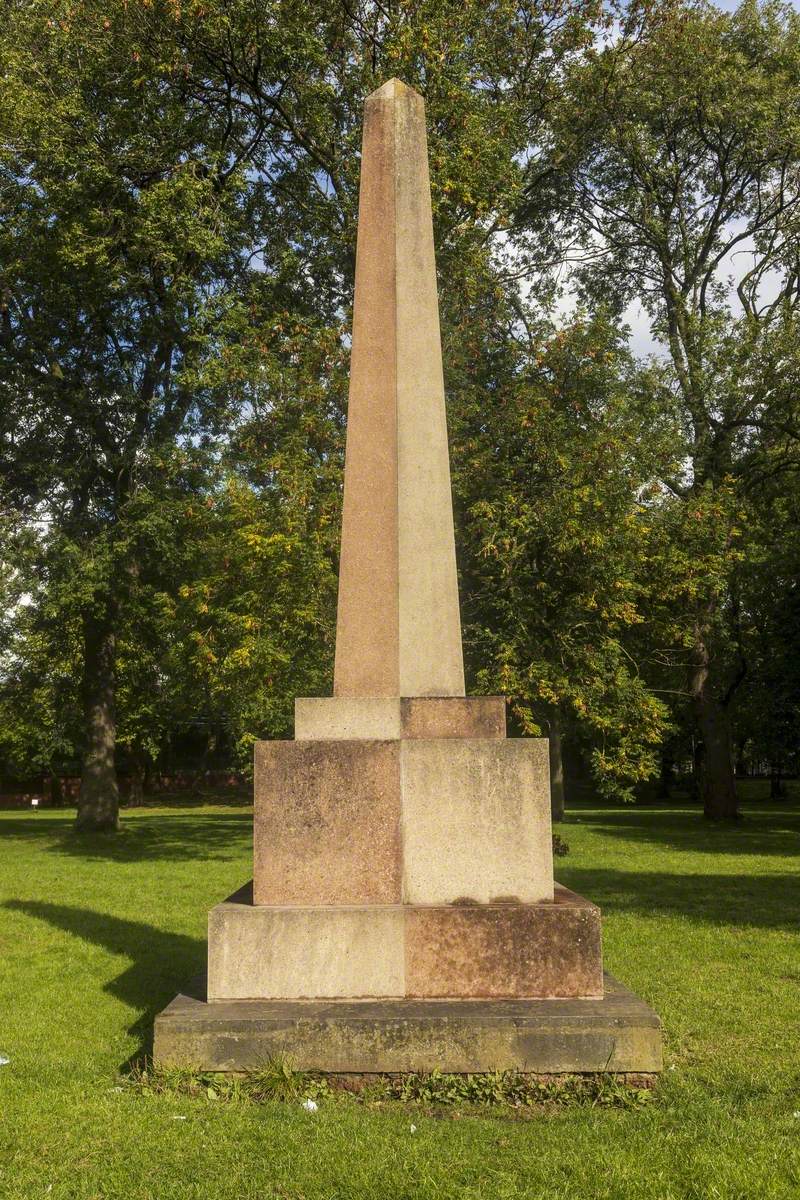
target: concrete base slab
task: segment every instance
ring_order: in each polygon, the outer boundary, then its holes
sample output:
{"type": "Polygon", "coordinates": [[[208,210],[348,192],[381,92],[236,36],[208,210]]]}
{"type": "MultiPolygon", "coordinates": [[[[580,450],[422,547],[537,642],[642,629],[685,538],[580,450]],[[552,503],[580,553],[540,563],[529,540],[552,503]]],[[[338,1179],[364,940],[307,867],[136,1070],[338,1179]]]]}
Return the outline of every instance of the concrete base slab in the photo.
{"type": "Polygon", "coordinates": [[[257,1069],[278,1056],[290,1061],[295,1069],[350,1074],[421,1072],[469,1073],[503,1070],[548,1074],[575,1073],[655,1073],[662,1068],[660,1020],[651,1007],[606,973],[602,999],[315,1001],[241,1001],[207,1002],[203,980],[177,997],[155,1020],[154,1060],[159,1066],[176,1065],[214,1071],[239,1072],[257,1069]]]}

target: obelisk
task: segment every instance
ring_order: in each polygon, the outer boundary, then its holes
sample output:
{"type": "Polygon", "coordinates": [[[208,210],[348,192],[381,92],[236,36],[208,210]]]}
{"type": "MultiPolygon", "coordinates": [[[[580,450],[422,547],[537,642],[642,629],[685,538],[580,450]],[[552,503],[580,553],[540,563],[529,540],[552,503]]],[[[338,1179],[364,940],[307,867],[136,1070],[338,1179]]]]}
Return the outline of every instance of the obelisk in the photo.
{"type": "Polygon", "coordinates": [[[547,743],[542,739],[506,739],[502,697],[465,697],[434,250],[423,99],[412,89],[393,79],[367,99],[364,125],[335,670],[333,697],[297,699],[294,742],[258,742],[255,751],[255,834],[253,907],[236,915],[224,909],[213,921],[242,923],[238,938],[210,937],[209,997],[336,998],[597,995],[603,992],[598,911],[554,889],[550,827],[547,743]]]}
{"type": "Polygon", "coordinates": [[[396,79],[369,96],[365,106],[337,627],[334,695],[343,697],[464,696],[464,682],[448,449],[423,98],[396,79]]]}
{"type": "Polygon", "coordinates": [[[350,1072],[425,1070],[657,1071],[661,1040],[656,1015],[618,986],[604,994],[599,909],[553,881],[547,741],[506,738],[504,698],[465,696],[423,99],[412,89],[393,79],[369,97],[365,106],[335,670],[333,696],[295,700],[295,740],[255,744],[254,882],[209,913],[207,1000],[179,997],[156,1021],[156,1058],[227,1070],[246,1069],[279,1052],[303,1068],[350,1072]]]}

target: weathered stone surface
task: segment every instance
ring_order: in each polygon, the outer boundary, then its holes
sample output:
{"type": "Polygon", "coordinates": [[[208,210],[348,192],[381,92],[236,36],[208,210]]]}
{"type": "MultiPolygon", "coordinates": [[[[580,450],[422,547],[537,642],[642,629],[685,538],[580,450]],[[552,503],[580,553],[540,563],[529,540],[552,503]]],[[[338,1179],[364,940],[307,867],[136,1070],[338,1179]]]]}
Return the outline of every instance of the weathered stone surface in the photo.
{"type": "Polygon", "coordinates": [[[399,741],[341,740],[256,743],[255,756],[255,799],[254,898],[256,904],[439,904],[475,902],[552,900],[553,892],[547,743],[533,739],[411,739],[399,741]]]}
{"type": "Polygon", "coordinates": [[[247,886],[209,913],[209,996],[213,999],[325,999],[341,997],[500,998],[599,996],[602,988],[600,912],[593,904],[558,886],[555,901],[527,904],[304,906],[254,905],[247,886]]]}
{"type": "Polygon", "coordinates": [[[295,703],[295,740],[370,739],[385,740],[407,738],[504,738],[506,730],[505,697],[422,697],[418,698],[346,697],[296,698],[295,703]]]}
{"type": "Polygon", "coordinates": [[[295,742],[258,742],[255,747],[254,872],[254,899],[256,904],[289,905],[397,903],[401,898],[399,742],[334,740],[295,742]]]}
{"type": "Polygon", "coordinates": [[[506,730],[506,702],[503,696],[484,696],[480,697],[418,697],[401,699],[401,737],[414,739],[464,738],[468,739],[505,738],[506,730]]]}
{"type": "Polygon", "coordinates": [[[295,740],[359,740],[364,739],[387,740],[399,740],[402,733],[400,698],[376,697],[323,697],[319,698],[296,698],[295,703],[295,740]]]}
{"type": "Polygon", "coordinates": [[[177,1065],[231,1072],[259,1068],[269,1059],[282,1055],[298,1069],[357,1073],[425,1071],[476,1072],[512,1069],[540,1073],[585,1072],[658,1072],[662,1066],[660,1021],[650,1007],[607,974],[603,999],[319,1002],[309,1001],[248,1001],[207,1003],[201,985],[177,997],[155,1020],[154,1058],[159,1065],[177,1065]]]}
{"type": "Polygon", "coordinates": [[[404,982],[403,931],[403,909],[399,906],[368,906],[286,907],[253,905],[248,887],[209,912],[208,996],[210,1000],[263,998],[344,997],[402,997],[404,982]]]}
{"type": "Polygon", "coordinates": [[[566,889],[555,886],[555,903],[409,907],[406,911],[405,934],[405,995],[411,997],[601,997],[603,985],[600,909],[566,889]]]}
{"type": "Polygon", "coordinates": [[[395,79],[370,96],[365,105],[337,625],[334,694],[341,697],[464,696],[464,684],[450,482],[423,98],[395,79]]]}
{"type": "Polygon", "coordinates": [[[553,899],[553,878],[549,791],[549,762],[546,741],[533,739],[424,739],[401,742],[403,901],[413,904],[491,903],[500,900],[527,903],[553,899]]]}

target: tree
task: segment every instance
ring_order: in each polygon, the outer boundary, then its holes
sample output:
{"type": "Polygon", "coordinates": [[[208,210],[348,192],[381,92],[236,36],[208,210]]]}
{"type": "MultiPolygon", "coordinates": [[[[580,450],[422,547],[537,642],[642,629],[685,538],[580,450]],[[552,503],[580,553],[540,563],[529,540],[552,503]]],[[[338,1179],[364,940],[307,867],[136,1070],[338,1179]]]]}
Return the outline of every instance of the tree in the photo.
{"type": "Polygon", "coordinates": [[[796,473],[787,477],[780,473],[771,477],[750,511],[746,529],[747,551],[741,572],[743,653],[748,669],[734,706],[733,723],[737,741],[746,757],[769,766],[771,798],[786,798],[785,775],[797,774],[800,743],[800,558],[800,500],[796,473]]]}
{"type": "Polygon", "coordinates": [[[71,593],[79,629],[84,721],[82,776],[77,827],[112,830],[117,824],[115,677],[120,615],[148,553],[158,551],[136,525],[138,496],[159,489],[180,441],[205,445],[241,398],[245,334],[249,324],[247,255],[260,224],[256,184],[247,176],[252,148],[226,106],[194,103],[187,87],[187,66],[174,35],[169,6],[81,1],[76,4],[14,4],[8,8],[2,33],[5,70],[0,87],[0,150],[2,395],[5,418],[0,466],[4,502],[22,522],[40,522],[42,563],[51,588],[71,593]]]}
{"type": "Polygon", "coordinates": [[[573,730],[588,748],[595,783],[602,794],[630,798],[632,786],[656,772],[658,747],[666,722],[666,709],[645,683],[635,634],[649,612],[653,557],[657,552],[642,497],[669,430],[634,383],[634,371],[620,333],[601,319],[584,319],[548,336],[542,328],[528,346],[487,333],[495,358],[488,371],[497,390],[488,403],[484,359],[466,350],[477,376],[454,439],[469,658],[483,686],[511,694],[524,732],[554,735],[552,750],[558,750],[564,725],[573,730]],[[499,346],[505,346],[504,374],[498,368],[499,346]]]}
{"type": "MultiPolygon", "coordinates": [[[[116,742],[120,682],[128,714],[135,710],[132,667],[145,679],[145,664],[120,647],[145,618],[156,631],[160,622],[143,599],[154,596],[165,545],[150,517],[183,486],[180,449],[191,447],[212,466],[238,414],[245,415],[270,374],[265,360],[286,352],[285,329],[303,322],[322,340],[345,337],[342,320],[352,284],[361,110],[365,94],[395,73],[421,88],[428,99],[437,222],[443,265],[470,261],[506,223],[521,178],[518,157],[536,138],[567,58],[586,43],[599,6],[579,0],[548,0],[538,5],[425,3],[388,9],[376,3],[264,3],[260,0],[33,0],[13,0],[0,33],[4,66],[0,89],[0,334],[2,338],[0,478],[4,509],[14,513],[19,527],[40,527],[39,561],[48,596],[60,596],[76,631],[83,692],[83,765],[77,824],[80,829],[113,829],[117,822],[116,742]]],[[[128,745],[142,738],[131,726],[128,745]]]]}
{"type": "Polygon", "coordinates": [[[576,241],[576,284],[589,303],[615,296],[620,308],[633,297],[642,303],[667,354],[651,374],[655,395],[681,418],[683,461],[679,470],[663,478],[675,557],[671,591],[686,653],[687,686],[704,749],[704,810],[712,820],[737,815],[731,736],[730,706],[745,674],[737,623],[741,608],[736,577],[742,559],[738,539],[746,493],[760,487],[758,444],[780,442],[783,455],[796,455],[797,436],[800,173],[800,121],[795,100],[800,79],[800,16],[781,4],[747,2],[731,15],[704,4],[669,3],[629,9],[617,39],[588,53],[573,73],[567,98],[559,109],[549,162],[529,184],[561,188],[572,198],[569,228],[576,241]]]}

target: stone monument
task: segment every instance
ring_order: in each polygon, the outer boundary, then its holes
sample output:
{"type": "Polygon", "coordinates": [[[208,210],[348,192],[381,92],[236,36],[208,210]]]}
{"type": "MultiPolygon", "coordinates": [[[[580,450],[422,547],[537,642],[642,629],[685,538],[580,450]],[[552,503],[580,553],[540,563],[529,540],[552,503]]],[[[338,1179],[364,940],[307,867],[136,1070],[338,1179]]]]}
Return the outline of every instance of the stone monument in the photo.
{"type": "Polygon", "coordinates": [[[333,697],[296,700],[294,741],[256,744],[254,882],[210,912],[207,986],[178,997],[156,1020],[155,1059],[239,1071],[281,1053],[303,1068],[340,1072],[518,1070],[648,1072],[660,1069],[660,1030],[656,1014],[602,971],[600,911],[553,881],[547,740],[506,738],[504,698],[465,696],[423,100],[413,89],[393,79],[367,98],[365,111],[333,697]]]}

